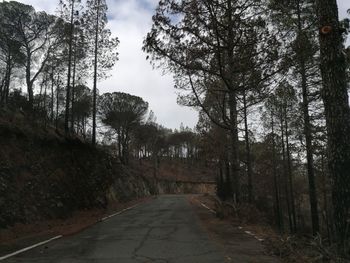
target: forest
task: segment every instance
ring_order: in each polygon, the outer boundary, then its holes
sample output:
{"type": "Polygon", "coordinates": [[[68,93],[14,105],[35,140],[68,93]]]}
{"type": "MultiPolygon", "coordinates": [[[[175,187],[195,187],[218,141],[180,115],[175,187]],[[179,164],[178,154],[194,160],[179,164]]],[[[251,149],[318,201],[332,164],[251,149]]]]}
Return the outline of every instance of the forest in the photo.
{"type": "Polygon", "coordinates": [[[197,163],[210,170],[217,184],[216,193],[221,200],[231,202],[238,209],[248,205],[258,210],[281,235],[307,235],[312,239],[317,238],[346,258],[350,255],[350,113],[348,94],[350,73],[350,48],[346,39],[350,31],[350,19],[339,20],[336,0],[202,0],[160,0],[152,19],[152,26],[144,38],[143,50],[152,66],[172,75],[178,96],[178,104],[198,110],[198,124],[192,128],[182,126],[174,130],[157,123],[157,118],[144,98],[118,91],[100,94],[98,89],[99,81],[107,79],[118,60],[119,39],[108,29],[107,0],[60,0],[55,15],[35,10],[32,6],[14,1],[0,2],[0,118],[21,114],[34,125],[44,129],[51,127],[62,133],[111,152],[122,165],[129,166],[146,160],[153,165],[157,177],[157,167],[165,160],[175,160],[189,164],[197,163]]]}

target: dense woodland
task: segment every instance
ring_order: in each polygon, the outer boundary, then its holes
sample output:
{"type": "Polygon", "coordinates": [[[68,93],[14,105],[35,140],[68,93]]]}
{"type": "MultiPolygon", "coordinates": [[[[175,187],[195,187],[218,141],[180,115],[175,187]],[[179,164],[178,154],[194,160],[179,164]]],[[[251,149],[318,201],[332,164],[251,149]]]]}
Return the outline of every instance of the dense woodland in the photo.
{"type": "Polygon", "coordinates": [[[201,162],[215,170],[218,196],[239,205],[248,203],[266,214],[272,224],[282,233],[308,233],[323,238],[330,244],[337,244],[340,252],[350,254],[350,113],[348,95],[350,49],[345,46],[350,20],[339,21],[336,0],[239,0],[235,1],[227,0],[161,0],[155,12],[152,28],[145,38],[143,49],[153,65],[173,74],[176,88],[180,91],[178,103],[199,110],[199,121],[194,129],[182,127],[174,132],[156,123],[156,118],[142,98],[122,92],[98,94],[98,81],[106,78],[118,59],[118,40],[107,27],[107,6],[105,0],[61,0],[55,15],[35,11],[33,7],[13,1],[0,3],[0,100],[2,112],[18,112],[25,115],[34,123],[62,130],[69,136],[78,136],[89,142],[107,147],[126,165],[132,160],[150,159],[156,167],[164,159],[176,159],[191,162],[201,162]]]}

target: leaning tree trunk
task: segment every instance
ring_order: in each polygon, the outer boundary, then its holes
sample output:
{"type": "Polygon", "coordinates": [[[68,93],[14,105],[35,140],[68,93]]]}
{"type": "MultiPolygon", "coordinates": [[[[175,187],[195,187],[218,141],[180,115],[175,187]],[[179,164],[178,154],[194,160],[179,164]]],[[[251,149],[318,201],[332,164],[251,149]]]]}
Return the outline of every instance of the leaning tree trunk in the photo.
{"type": "Polygon", "coordinates": [[[350,246],[347,247],[350,235],[349,219],[350,207],[350,177],[349,173],[350,169],[350,113],[347,89],[346,66],[345,56],[344,58],[340,24],[339,23],[337,3],[336,0],[317,0],[316,2],[320,31],[319,37],[321,54],[321,71],[323,82],[322,97],[325,107],[325,111],[327,127],[329,173],[332,180],[332,191],[335,223],[339,242],[344,250],[348,250],[350,246]]]}

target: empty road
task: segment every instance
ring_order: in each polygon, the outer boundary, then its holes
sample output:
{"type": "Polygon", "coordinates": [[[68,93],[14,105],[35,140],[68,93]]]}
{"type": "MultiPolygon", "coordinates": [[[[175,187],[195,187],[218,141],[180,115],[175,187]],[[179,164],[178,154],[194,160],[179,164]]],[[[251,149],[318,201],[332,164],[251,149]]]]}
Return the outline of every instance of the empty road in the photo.
{"type": "Polygon", "coordinates": [[[101,263],[195,263],[224,263],[224,252],[208,238],[208,234],[199,226],[199,220],[185,196],[160,196],[154,200],[140,205],[133,209],[98,224],[76,235],[62,238],[1,262],[11,263],[15,262],[38,263],[88,263],[92,262],[101,263]]]}

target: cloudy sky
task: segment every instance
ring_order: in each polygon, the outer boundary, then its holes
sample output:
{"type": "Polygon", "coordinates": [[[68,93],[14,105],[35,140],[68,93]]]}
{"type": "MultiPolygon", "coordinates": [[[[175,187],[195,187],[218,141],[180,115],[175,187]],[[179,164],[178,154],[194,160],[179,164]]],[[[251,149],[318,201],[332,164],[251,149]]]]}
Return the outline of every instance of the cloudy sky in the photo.
{"type": "MultiPolygon", "coordinates": [[[[109,8],[108,14],[109,18],[109,27],[112,31],[120,39],[119,54],[120,52],[119,61],[111,73],[112,77],[98,84],[101,92],[106,92],[121,91],[142,97],[150,103],[150,108],[155,112],[158,122],[169,128],[178,128],[182,122],[185,126],[194,127],[197,121],[197,114],[194,110],[177,105],[176,100],[177,96],[176,91],[173,87],[172,77],[168,75],[164,76],[160,70],[153,70],[151,65],[145,60],[146,56],[141,50],[143,38],[149,30],[151,25],[151,17],[159,0],[107,0],[109,8]]],[[[59,0],[17,0],[21,2],[32,5],[38,10],[44,10],[50,13],[54,13],[59,0]]],[[[350,9],[350,4],[349,0],[338,0],[340,17],[346,17],[346,9],[350,9]]]]}

